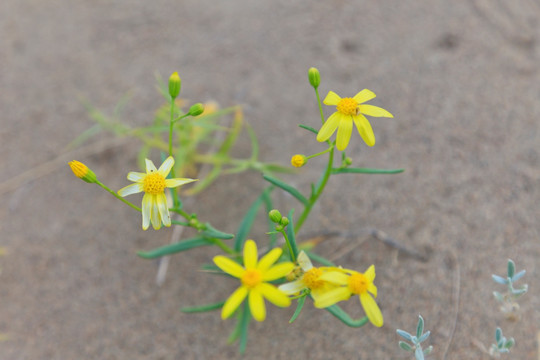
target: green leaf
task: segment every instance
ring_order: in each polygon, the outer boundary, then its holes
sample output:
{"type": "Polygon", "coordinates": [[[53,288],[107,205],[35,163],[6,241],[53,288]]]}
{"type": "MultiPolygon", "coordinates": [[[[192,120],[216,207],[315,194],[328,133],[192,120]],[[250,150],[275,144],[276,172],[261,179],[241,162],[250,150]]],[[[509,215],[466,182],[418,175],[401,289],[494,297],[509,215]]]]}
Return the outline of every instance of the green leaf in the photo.
{"type": "Polygon", "coordinates": [[[301,124],[297,125],[301,128],[305,129],[317,135],[318,133],[319,132],[315,129],[309,126],[301,124]]]}
{"type": "Polygon", "coordinates": [[[286,230],[290,245],[292,249],[293,255],[292,253],[293,256],[292,260],[296,260],[298,256],[298,248],[296,243],[295,236],[294,225],[292,216],[294,211],[292,208],[288,214],[289,223],[286,230]]]}
{"type": "Polygon", "coordinates": [[[515,263],[510,259],[508,260],[507,269],[507,274],[509,278],[512,278],[514,276],[515,270],[515,263]]]}
{"type": "Polygon", "coordinates": [[[210,223],[205,223],[205,225],[206,229],[202,232],[202,235],[207,236],[212,238],[225,239],[230,239],[234,238],[234,235],[220,231],[211,226],[210,223]]]}
{"type": "Polygon", "coordinates": [[[240,353],[242,354],[245,352],[247,344],[248,336],[248,326],[251,319],[251,315],[248,303],[248,301],[244,301],[244,307],[239,322],[240,320],[240,353]]]}
{"type": "Polygon", "coordinates": [[[289,193],[306,206],[308,206],[309,202],[297,189],[290,185],[285,183],[282,181],[272,177],[268,175],[263,175],[263,178],[274,185],[284,190],[289,193]]]}
{"type": "Polygon", "coordinates": [[[293,315],[289,321],[289,323],[293,323],[299,315],[304,305],[307,295],[299,298],[298,297],[297,307],[293,315]]]}
{"type": "Polygon", "coordinates": [[[263,192],[252,204],[245,215],[236,233],[236,235],[234,247],[235,251],[240,252],[246,239],[253,224],[258,210],[262,203],[264,199],[265,193],[270,193],[273,189],[273,187],[267,187],[263,192]]]}
{"type": "Polygon", "coordinates": [[[360,319],[353,319],[342,309],[337,305],[336,304],[326,308],[325,309],[348,326],[357,328],[363,326],[369,321],[367,316],[364,317],[360,319]]]}
{"type": "Polygon", "coordinates": [[[416,333],[417,338],[420,338],[422,336],[424,327],[424,320],[420,315],[419,318],[416,333]]]}
{"type": "MultiPolygon", "coordinates": [[[[277,238],[276,234],[278,234],[278,232],[274,231],[275,227],[273,222],[268,218],[267,219],[270,239],[269,246],[270,248],[274,248],[276,246],[277,238]]],[[[267,214],[268,213],[275,207],[273,207],[273,203],[271,197],[270,198],[269,193],[263,192],[263,200],[265,204],[265,208],[267,214]]]]}
{"type": "Polygon", "coordinates": [[[356,173],[375,174],[394,174],[401,173],[405,170],[403,169],[392,169],[388,170],[384,169],[364,168],[332,168],[331,173],[332,174],[356,173]]]}
{"type": "Polygon", "coordinates": [[[304,250],[310,259],[323,265],[328,266],[336,266],[334,263],[327,259],[310,251],[308,251],[304,250]]]}
{"type": "Polygon", "coordinates": [[[226,301],[222,301],[216,303],[199,306],[191,307],[185,307],[181,308],[181,311],[186,313],[190,313],[203,312],[215,310],[222,308],[225,302],[226,301]]]}
{"type": "Polygon", "coordinates": [[[203,237],[196,237],[181,241],[177,243],[172,244],[157,248],[148,252],[142,251],[136,253],[141,257],[147,259],[151,259],[184,251],[197,247],[204,246],[212,245],[212,242],[208,240],[203,237]]]}
{"type": "Polygon", "coordinates": [[[407,343],[403,341],[399,341],[399,346],[404,350],[409,351],[413,351],[412,347],[407,343]]]}

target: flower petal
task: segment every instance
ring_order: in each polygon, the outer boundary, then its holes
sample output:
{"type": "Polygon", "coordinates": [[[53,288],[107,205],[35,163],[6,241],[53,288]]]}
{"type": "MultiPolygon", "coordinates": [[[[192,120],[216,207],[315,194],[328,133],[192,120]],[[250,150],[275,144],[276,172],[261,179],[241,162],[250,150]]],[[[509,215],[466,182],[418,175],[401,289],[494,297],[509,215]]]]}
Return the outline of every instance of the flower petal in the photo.
{"type": "Polygon", "coordinates": [[[152,202],[151,209],[150,218],[152,225],[155,230],[159,230],[161,227],[162,223],[159,210],[158,208],[157,197],[156,195],[150,195],[151,199],[151,204],[152,202]]]}
{"type": "Polygon", "coordinates": [[[274,286],[266,283],[262,283],[256,288],[262,295],[266,299],[273,304],[280,307],[286,307],[290,306],[291,302],[290,298],[283,292],[274,286]]]}
{"type": "Polygon", "coordinates": [[[287,275],[288,274],[294,269],[295,265],[291,262],[284,262],[276,265],[265,271],[262,275],[262,280],[265,281],[272,281],[278,279],[287,275]]]}
{"type": "Polygon", "coordinates": [[[364,274],[368,280],[369,282],[373,282],[375,278],[376,274],[375,273],[375,269],[374,265],[371,265],[366,271],[364,274]]]}
{"type": "Polygon", "coordinates": [[[243,254],[244,265],[246,269],[251,269],[256,268],[258,258],[257,247],[256,243],[252,240],[247,240],[244,245],[243,254]]]}
{"type": "Polygon", "coordinates": [[[377,296],[377,287],[372,283],[371,282],[368,286],[367,291],[371,293],[376,299],[377,296]]]}
{"type": "Polygon", "coordinates": [[[327,95],[323,101],[324,104],[327,105],[334,106],[338,104],[338,103],[341,99],[341,97],[334,92],[333,91],[329,91],[327,95]]]}
{"type": "Polygon", "coordinates": [[[127,176],[127,178],[128,180],[136,182],[143,181],[147,174],[146,173],[134,172],[129,172],[127,176]]]}
{"type": "Polygon", "coordinates": [[[362,103],[370,100],[376,97],[375,92],[374,94],[371,90],[365,89],[364,89],[358,93],[352,98],[360,104],[362,103]]]}
{"type": "Polygon", "coordinates": [[[251,313],[254,319],[258,321],[264,321],[266,316],[266,310],[264,302],[264,299],[262,295],[258,290],[258,288],[254,288],[249,291],[249,295],[248,300],[251,313]]]}
{"type": "Polygon", "coordinates": [[[280,248],[274,248],[269,252],[261,258],[256,268],[262,272],[264,272],[269,268],[278,260],[282,253],[282,249],[280,248]]]}
{"type": "Polygon", "coordinates": [[[248,294],[248,290],[245,286],[241,286],[230,295],[223,306],[221,316],[223,320],[231,316],[234,312],[239,306],[248,294]]]}
{"type": "Polygon", "coordinates": [[[167,188],[173,188],[179,186],[196,181],[198,181],[198,179],[180,178],[175,178],[173,179],[167,179],[165,180],[165,184],[167,188]]]}
{"type": "Polygon", "coordinates": [[[375,137],[371,126],[368,120],[361,114],[358,115],[353,117],[356,126],[360,135],[364,141],[368,146],[374,146],[375,144],[375,137]]]}
{"type": "Polygon", "coordinates": [[[157,169],[152,161],[148,159],[145,159],[146,166],[146,170],[147,174],[151,172],[153,172],[157,171],[157,169]]]}
{"type": "Polygon", "coordinates": [[[169,156],[162,164],[158,170],[159,173],[165,178],[167,177],[172,168],[174,164],[174,158],[171,156],[169,156]]]}
{"type": "Polygon", "coordinates": [[[280,285],[278,289],[288,295],[292,295],[297,293],[301,291],[306,288],[306,286],[302,280],[300,279],[294,281],[280,285]]]}
{"type": "Polygon", "coordinates": [[[160,193],[162,194],[154,195],[158,211],[161,219],[164,225],[168,227],[171,226],[171,220],[167,204],[167,200],[165,194],[166,193],[160,193]]]}
{"type": "Polygon", "coordinates": [[[345,150],[350,140],[351,134],[352,134],[353,122],[352,118],[349,116],[343,116],[340,122],[338,130],[337,137],[336,145],[338,150],[341,151],[345,150]]]}
{"type": "Polygon", "coordinates": [[[376,106],[370,105],[359,105],[359,111],[363,114],[368,115],[374,117],[384,117],[393,118],[393,116],[391,113],[384,109],[376,106]]]}
{"type": "Polygon", "coordinates": [[[321,280],[329,282],[338,285],[347,285],[349,280],[349,276],[341,272],[338,272],[334,271],[332,272],[326,272],[322,274],[319,278],[319,280],[321,280]]]}
{"type": "Polygon", "coordinates": [[[340,122],[341,117],[342,117],[340,113],[336,112],[331,115],[330,116],[322,126],[319,131],[317,135],[317,141],[322,142],[327,140],[330,138],[337,128],[340,122]]]}
{"type": "Polygon", "coordinates": [[[323,294],[314,301],[314,306],[318,308],[325,308],[333,305],[341,301],[349,299],[351,295],[350,290],[346,287],[338,287],[323,294]]]}
{"type": "Polygon", "coordinates": [[[142,203],[142,226],[143,230],[147,230],[149,226],[150,222],[151,213],[152,201],[152,195],[150,194],[146,194],[143,196],[142,203]]]}
{"type": "Polygon", "coordinates": [[[220,255],[214,257],[213,260],[216,265],[217,266],[226,273],[233,276],[237,278],[241,278],[241,277],[245,271],[245,270],[242,266],[230,259],[224,256],[220,255]]]}
{"type": "Polygon", "coordinates": [[[308,271],[313,268],[312,262],[310,260],[306,253],[302,250],[298,255],[297,261],[299,265],[302,269],[304,271],[308,271]]]}
{"type": "Polygon", "coordinates": [[[373,298],[369,294],[365,293],[360,293],[360,301],[365,312],[368,318],[373,325],[380,328],[383,324],[383,317],[381,312],[377,304],[373,298]]]}
{"type": "Polygon", "coordinates": [[[142,192],[143,190],[143,185],[139,183],[133,183],[135,184],[131,184],[117,191],[119,192],[116,193],[122,197],[123,197],[136,193],[142,192]]]}

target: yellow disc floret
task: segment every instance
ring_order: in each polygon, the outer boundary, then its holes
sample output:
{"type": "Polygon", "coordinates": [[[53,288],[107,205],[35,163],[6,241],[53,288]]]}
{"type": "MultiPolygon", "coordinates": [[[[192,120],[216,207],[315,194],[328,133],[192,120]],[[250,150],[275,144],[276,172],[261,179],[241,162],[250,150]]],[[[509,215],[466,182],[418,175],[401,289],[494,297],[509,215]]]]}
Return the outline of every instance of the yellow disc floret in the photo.
{"type": "Polygon", "coordinates": [[[161,174],[157,173],[147,174],[144,179],[143,184],[143,188],[144,192],[150,194],[155,195],[163,193],[166,186],[165,179],[161,174]]]}
{"type": "Polygon", "coordinates": [[[246,269],[241,278],[241,281],[243,285],[249,288],[253,288],[260,284],[262,281],[262,275],[260,271],[256,269],[246,269]]]}
{"type": "Polygon", "coordinates": [[[357,115],[358,111],[358,105],[357,101],[352,98],[343,98],[338,102],[337,107],[337,111],[345,115],[357,115]]]}
{"type": "Polygon", "coordinates": [[[308,288],[312,290],[324,286],[324,281],[318,279],[323,273],[320,269],[313,267],[305,273],[303,277],[303,281],[308,288]]]}
{"type": "Polygon", "coordinates": [[[361,273],[355,273],[350,276],[348,282],[348,287],[352,294],[359,294],[366,293],[368,289],[369,283],[369,281],[365,275],[361,273]]]}

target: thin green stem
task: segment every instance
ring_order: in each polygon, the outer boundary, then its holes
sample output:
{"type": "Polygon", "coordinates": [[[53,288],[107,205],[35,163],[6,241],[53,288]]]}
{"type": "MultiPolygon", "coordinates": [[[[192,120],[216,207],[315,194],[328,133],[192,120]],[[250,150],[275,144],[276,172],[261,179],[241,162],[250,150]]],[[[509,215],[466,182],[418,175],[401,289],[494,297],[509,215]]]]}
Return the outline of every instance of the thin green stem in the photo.
{"type": "MultiPolygon", "coordinates": [[[[171,102],[170,117],[169,140],[169,156],[173,157],[173,128],[174,120],[173,122],[174,117],[175,99],[176,98],[172,98],[171,102]]],[[[178,195],[178,193],[176,189],[171,190],[171,191],[173,198],[173,203],[175,208],[179,208],[180,202],[178,195]]],[[[172,166],[171,171],[171,178],[175,178],[175,168],[176,167],[172,166]]]]}
{"type": "Polygon", "coordinates": [[[118,199],[134,209],[140,212],[143,210],[139,207],[128,201],[119,195],[114,191],[109,188],[105,185],[99,181],[96,181],[96,184],[100,186],[118,199]]]}
{"type": "Polygon", "coordinates": [[[319,92],[318,93],[318,88],[315,88],[315,89],[317,100],[318,105],[321,117],[322,122],[324,125],[324,116],[322,106],[320,99],[319,92]]]}
{"type": "Polygon", "coordinates": [[[323,151],[306,157],[306,159],[310,159],[324,154],[332,150],[333,149],[333,145],[332,144],[329,148],[323,151]]]}
{"type": "Polygon", "coordinates": [[[237,253],[225,244],[222,240],[215,238],[207,238],[211,241],[225,252],[231,255],[237,255],[237,253]]]}
{"type": "Polygon", "coordinates": [[[279,232],[283,235],[287,245],[290,255],[292,262],[296,262],[296,259],[291,245],[288,237],[286,233],[285,229],[283,229],[279,232]]]}

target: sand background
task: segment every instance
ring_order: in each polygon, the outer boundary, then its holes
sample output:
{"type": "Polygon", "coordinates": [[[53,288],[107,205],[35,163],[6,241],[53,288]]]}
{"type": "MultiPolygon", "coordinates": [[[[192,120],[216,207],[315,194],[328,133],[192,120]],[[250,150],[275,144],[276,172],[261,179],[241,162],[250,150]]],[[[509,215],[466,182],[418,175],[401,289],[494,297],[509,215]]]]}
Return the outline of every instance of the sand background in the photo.
{"type": "MultiPolygon", "coordinates": [[[[93,124],[81,99],[110,114],[126,92],[132,96],[121,118],[136,127],[148,124],[162,99],[155,89],[155,74],[181,73],[183,97],[196,101],[216,100],[223,106],[241,104],[261,143],[261,159],[287,164],[292,153],[316,153],[323,148],[298,123],[318,127],[319,121],[312,89],[307,82],[307,68],[317,66],[322,74],[321,94],[331,90],[348,97],[367,87],[379,96],[371,102],[393,112],[395,119],[372,119],[377,145],[368,149],[354,133],[348,152],[356,166],[406,168],[406,173],[390,176],[334,176],[305,227],[306,234],[339,229],[355,234],[371,228],[382,230],[402,244],[430,256],[424,263],[365,236],[331,239],[318,248],[323,255],[336,255],[356,242],[353,249],[337,259],[342,265],[362,270],[375,263],[379,301],[385,317],[385,326],[349,329],[326,313],[308,306],[293,325],[286,324],[294,309],[270,308],[266,322],[252,325],[245,359],[408,359],[397,345],[396,327],[414,331],[419,312],[426,318],[426,328],[432,331],[433,359],[455,359],[481,359],[473,340],[490,345],[496,325],[517,341],[513,359],[537,359],[540,321],[539,271],[540,165],[540,75],[539,68],[540,4],[535,1],[301,1],[129,1],[3,0],[0,5],[0,84],[1,244],[9,253],[0,259],[0,333],[9,333],[9,340],[0,343],[0,359],[205,359],[238,358],[237,347],[225,345],[233,321],[222,321],[217,313],[194,315],[180,313],[179,307],[223,300],[237,284],[196,271],[197,264],[208,261],[217,252],[200,249],[173,257],[165,283],[159,288],[155,282],[157,263],[137,258],[135,251],[167,244],[172,230],[141,231],[139,215],[104,192],[75,178],[65,163],[73,155],[90,166],[103,182],[116,189],[126,185],[125,173],[136,169],[135,153],[139,144],[130,141],[102,150],[97,144],[90,153],[65,155],[65,145],[93,124]],[[523,317],[520,322],[509,322],[499,313],[491,291],[502,289],[491,281],[491,274],[505,275],[507,257],[516,260],[518,270],[526,269],[530,291],[521,302],[523,317]],[[16,176],[30,171],[30,179],[16,176]]],[[[265,184],[257,172],[224,178],[194,200],[191,208],[222,230],[234,232],[239,218],[265,184]]],[[[288,180],[307,192],[325,162],[317,159],[288,180]]],[[[298,204],[284,194],[276,193],[276,201],[284,211],[298,204]]],[[[350,301],[345,308],[358,317],[363,314],[357,301],[350,301]]],[[[235,150],[239,156],[248,153],[250,146],[242,145],[235,150]]],[[[262,239],[264,228],[252,235],[262,239]]]]}

